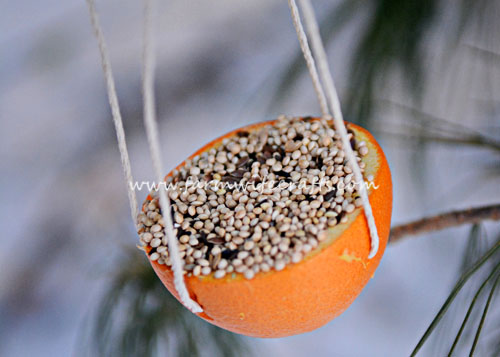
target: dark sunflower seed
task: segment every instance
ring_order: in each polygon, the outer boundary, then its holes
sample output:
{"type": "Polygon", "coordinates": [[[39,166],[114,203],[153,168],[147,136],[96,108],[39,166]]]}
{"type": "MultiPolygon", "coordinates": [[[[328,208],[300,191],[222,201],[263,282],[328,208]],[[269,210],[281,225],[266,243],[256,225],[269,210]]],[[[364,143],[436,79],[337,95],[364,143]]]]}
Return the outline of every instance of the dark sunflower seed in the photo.
{"type": "Polygon", "coordinates": [[[336,191],[337,190],[333,189],[326,193],[326,195],[324,197],[324,201],[329,201],[333,198],[335,197],[336,191]]]}
{"type": "Polygon", "coordinates": [[[221,255],[223,259],[229,260],[233,259],[238,254],[239,250],[237,249],[232,250],[228,249],[227,249],[223,251],[222,251],[221,255]]]}
{"type": "Polygon", "coordinates": [[[237,167],[241,167],[248,163],[249,161],[249,157],[247,156],[243,156],[245,157],[240,158],[236,165],[237,167]]]}
{"type": "Polygon", "coordinates": [[[286,178],[290,177],[290,173],[286,172],[282,170],[275,173],[279,176],[286,177],[286,178]]]}
{"type": "Polygon", "coordinates": [[[251,183],[255,184],[256,183],[260,183],[261,181],[260,177],[253,177],[249,179],[248,182],[251,183]]]}
{"type": "Polygon", "coordinates": [[[350,144],[352,149],[355,150],[356,146],[356,141],[353,136],[350,140],[350,144]]]}
{"type": "Polygon", "coordinates": [[[272,154],[275,150],[271,145],[266,143],[263,147],[263,152],[268,152],[272,154]]]}
{"type": "Polygon", "coordinates": [[[220,252],[219,254],[215,255],[210,254],[209,263],[213,270],[214,269],[215,269],[219,263],[221,259],[222,255],[220,252]]]}
{"type": "Polygon", "coordinates": [[[231,176],[238,178],[242,178],[247,171],[240,169],[237,170],[231,173],[231,176]]]}
{"type": "Polygon", "coordinates": [[[223,182],[232,183],[237,183],[241,180],[240,179],[229,175],[226,175],[221,178],[222,183],[223,182]]]}
{"type": "Polygon", "coordinates": [[[316,197],[314,197],[309,194],[307,194],[304,199],[308,201],[309,202],[313,201],[315,198],[316,197]]]}
{"type": "Polygon", "coordinates": [[[210,243],[218,245],[221,244],[225,243],[225,239],[220,237],[212,237],[214,238],[209,238],[206,240],[210,243]]]}
{"type": "Polygon", "coordinates": [[[208,182],[212,181],[213,177],[213,176],[212,174],[208,174],[204,176],[204,179],[207,183],[208,182]]]}

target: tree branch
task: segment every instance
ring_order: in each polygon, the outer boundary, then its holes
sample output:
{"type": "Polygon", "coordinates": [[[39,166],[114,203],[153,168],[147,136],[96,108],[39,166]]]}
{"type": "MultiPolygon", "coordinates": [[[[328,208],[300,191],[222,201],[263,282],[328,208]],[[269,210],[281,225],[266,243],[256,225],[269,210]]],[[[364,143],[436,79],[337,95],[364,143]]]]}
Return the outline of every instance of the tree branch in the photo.
{"type": "Polygon", "coordinates": [[[428,232],[440,230],[465,224],[476,223],[486,220],[500,220],[500,204],[493,205],[446,213],[421,219],[413,222],[393,227],[390,233],[390,243],[396,242],[408,235],[416,235],[428,232]]]}

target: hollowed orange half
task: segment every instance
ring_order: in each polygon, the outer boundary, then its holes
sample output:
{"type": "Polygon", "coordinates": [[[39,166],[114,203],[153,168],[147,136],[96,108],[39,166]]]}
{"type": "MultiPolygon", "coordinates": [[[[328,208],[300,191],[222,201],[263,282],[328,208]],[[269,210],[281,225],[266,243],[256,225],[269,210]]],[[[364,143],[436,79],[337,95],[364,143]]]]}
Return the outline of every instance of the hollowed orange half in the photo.
{"type": "MultiPolygon", "coordinates": [[[[368,131],[356,125],[347,123],[349,129],[354,132],[357,141],[365,141],[370,153],[362,158],[365,165],[365,177],[373,175],[373,184],[368,188],[369,196],[380,239],[380,246],[375,258],[369,259],[370,241],[368,228],[362,207],[347,215],[348,221],[326,230],[327,238],[323,241],[299,263],[287,265],[284,270],[257,273],[253,279],[247,280],[239,273],[229,274],[221,279],[215,279],[212,275],[184,278],[187,288],[192,298],[200,304],[204,311],[197,315],[213,324],[236,333],[257,337],[283,337],[311,331],[327,323],[340,314],[351,304],[374,274],[384,252],[388,239],[390,227],[392,204],[392,186],[390,170],[382,149],[368,131]]],[[[269,121],[244,127],[231,132],[209,143],[193,154],[191,158],[220,145],[223,139],[234,136],[241,131],[252,131],[272,124],[276,121],[269,121]]],[[[170,268],[153,261],[152,266],[158,276],[170,292],[178,298],[173,282],[173,275],[170,268]]]]}

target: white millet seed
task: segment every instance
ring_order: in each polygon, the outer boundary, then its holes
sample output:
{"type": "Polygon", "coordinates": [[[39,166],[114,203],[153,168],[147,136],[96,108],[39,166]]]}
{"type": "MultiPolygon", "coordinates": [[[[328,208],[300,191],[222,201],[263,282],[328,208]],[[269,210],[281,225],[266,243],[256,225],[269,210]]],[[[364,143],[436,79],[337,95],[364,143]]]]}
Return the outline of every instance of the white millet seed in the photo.
{"type": "Polygon", "coordinates": [[[244,275],[246,279],[251,279],[253,278],[255,274],[253,270],[252,269],[248,269],[244,271],[244,275]]]}
{"type": "Polygon", "coordinates": [[[226,272],[225,270],[217,270],[214,274],[214,278],[219,279],[225,276],[226,272]]]}

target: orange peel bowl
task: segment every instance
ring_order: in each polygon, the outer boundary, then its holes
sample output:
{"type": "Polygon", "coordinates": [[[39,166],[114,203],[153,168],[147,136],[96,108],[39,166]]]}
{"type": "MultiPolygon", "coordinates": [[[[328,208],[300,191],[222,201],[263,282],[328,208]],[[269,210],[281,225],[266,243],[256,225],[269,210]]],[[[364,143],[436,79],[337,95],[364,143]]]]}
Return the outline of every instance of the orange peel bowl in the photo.
{"type": "MultiPolygon", "coordinates": [[[[205,310],[197,316],[213,324],[230,331],[249,336],[270,338],[283,337],[311,331],[324,325],[342,313],[355,299],[373,275],[383,255],[389,236],[392,205],[392,184],[390,170],[383,151],[370,133],[357,125],[346,123],[353,132],[358,141],[364,140],[369,150],[368,154],[361,159],[365,162],[365,177],[373,175],[373,185],[367,188],[380,240],[379,250],[374,258],[368,259],[370,240],[368,227],[361,207],[347,215],[349,221],[336,225],[323,233],[329,235],[299,263],[289,264],[281,271],[258,272],[251,280],[245,279],[242,274],[235,273],[226,275],[223,279],[215,279],[213,275],[184,277],[190,296],[205,310]]],[[[274,120],[244,127],[233,131],[209,143],[192,155],[190,159],[214,147],[219,146],[224,138],[231,137],[241,131],[253,131],[268,125],[274,125],[274,120]]],[[[168,266],[159,264],[155,261],[150,261],[155,272],[169,291],[179,300],[173,282],[173,273],[168,266]]],[[[183,163],[176,168],[183,167],[183,163]]]]}

